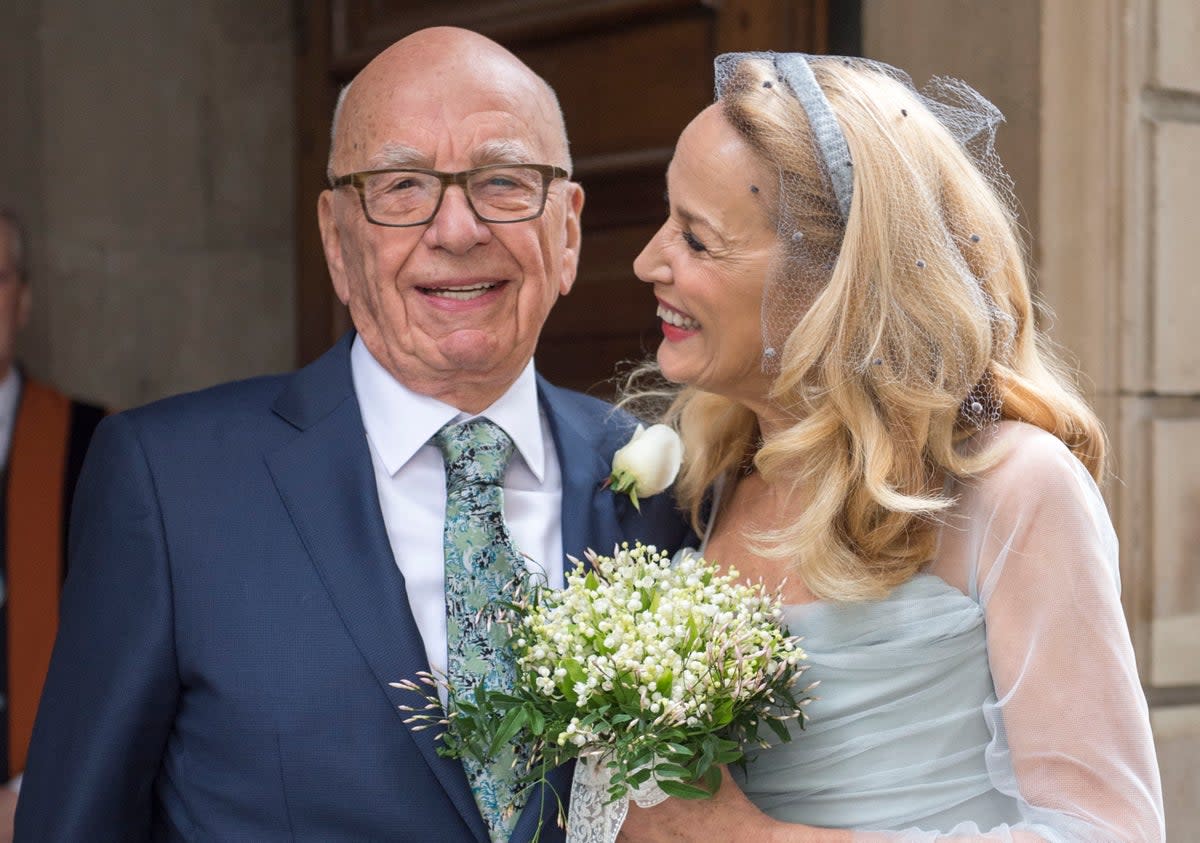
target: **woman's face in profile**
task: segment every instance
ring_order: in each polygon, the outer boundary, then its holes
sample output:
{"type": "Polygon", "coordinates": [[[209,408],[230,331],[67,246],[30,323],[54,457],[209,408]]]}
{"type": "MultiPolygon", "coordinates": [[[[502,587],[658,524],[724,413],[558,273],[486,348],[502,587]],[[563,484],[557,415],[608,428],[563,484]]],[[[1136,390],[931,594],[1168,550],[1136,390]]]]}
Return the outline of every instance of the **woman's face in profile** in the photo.
{"type": "Polygon", "coordinates": [[[752,404],[764,402],[770,380],[762,373],[761,305],[766,278],[779,245],[769,213],[775,202],[777,175],[764,165],[714,104],[697,116],[681,135],[667,174],[669,217],[638,257],[633,266],[639,279],[653,284],[664,337],[656,355],[665,377],[752,404]]]}

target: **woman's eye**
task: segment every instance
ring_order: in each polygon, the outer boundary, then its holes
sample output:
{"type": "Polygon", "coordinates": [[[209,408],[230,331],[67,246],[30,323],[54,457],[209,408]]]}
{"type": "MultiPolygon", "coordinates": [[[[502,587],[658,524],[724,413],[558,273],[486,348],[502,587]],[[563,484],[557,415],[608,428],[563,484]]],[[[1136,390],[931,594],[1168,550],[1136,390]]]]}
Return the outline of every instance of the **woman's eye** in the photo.
{"type": "Polygon", "coordinates": [[[682,231],[682,238],[691,250],[698,252],[706,251],[706,247],[695,235],[688,231],[682,231]]]}

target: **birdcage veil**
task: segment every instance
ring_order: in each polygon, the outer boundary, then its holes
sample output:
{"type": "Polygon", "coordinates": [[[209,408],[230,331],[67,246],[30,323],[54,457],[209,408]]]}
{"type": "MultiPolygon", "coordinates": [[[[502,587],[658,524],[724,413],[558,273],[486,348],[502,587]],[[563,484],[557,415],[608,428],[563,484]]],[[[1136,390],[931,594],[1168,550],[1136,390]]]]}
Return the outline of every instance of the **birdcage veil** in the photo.
{"type": "Polygon", "coordinates": [[[979,428],[1000,418],[1002,406],[985,359],[1004,359],[1013,346],[1015,320],[997,304],[990,280],[1012,253],[989,248],[989,238],[1013,236],[1012,186],[994,150],[995,130],[1004,117],[992,103],[962,81],[938,77],[918,92],[905,72],[879,62],[857,58],[762,52],[725,54],[715,59],[716,94],[725,115],[778,174],[775,218],[780,246],[765,284],[762,310],[763,368],[778,374],[785,358],[835,352],[845,373],[869,378],[877,393],[928,383],[947,396],[955,396],[964,422],[979,428]],[[797,327],[813,308],[853,308],[872,329],[837,338],[832,349],[806,348],[797,327]],[[854,285],[842,296],[820,296],[830,285],[854,285]],[[964,333],[961,342],[947,342],[947,326],[964,333]],[[875,246],[867,262],[859,253],[868,241],[875,246]]]}

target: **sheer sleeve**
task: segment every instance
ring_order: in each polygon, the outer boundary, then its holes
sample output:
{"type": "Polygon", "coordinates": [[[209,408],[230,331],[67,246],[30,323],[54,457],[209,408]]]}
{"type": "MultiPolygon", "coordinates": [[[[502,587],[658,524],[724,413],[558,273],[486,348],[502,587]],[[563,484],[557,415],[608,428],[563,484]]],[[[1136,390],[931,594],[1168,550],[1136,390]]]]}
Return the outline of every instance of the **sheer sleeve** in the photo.
{"type": "MultiPolygon", "coordinates": [[[[1130,637],[1120,604],[1117,541],[1103,499],[1088,473],[1058,439],[1026,424],[1004,423],[999,433],[1004,458],[981,477],[961,487],[958,514],[947,530],[934,569],[965,565],[966,584],[984,610],[989,663],[996,694],[984,710],[993,737],[987,751],[987,768],[995,788],[1019,800],[1023,821],[1013,826],[990,830],[962,824],[950,836],[992,840],[1111,841],[1159,841],[1165,838],[1161,788],[1145,698],[1138,679],[1130,637]]],[[[942,839],[912,831],[901,839],[942,839]]]]}

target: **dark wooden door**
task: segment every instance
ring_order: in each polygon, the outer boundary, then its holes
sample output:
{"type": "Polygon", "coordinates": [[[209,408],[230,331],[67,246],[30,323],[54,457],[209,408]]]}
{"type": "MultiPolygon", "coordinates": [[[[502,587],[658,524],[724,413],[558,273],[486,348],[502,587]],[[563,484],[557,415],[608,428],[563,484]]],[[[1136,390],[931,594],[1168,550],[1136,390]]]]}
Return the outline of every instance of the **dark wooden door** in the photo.
{"type": "Polygon", "coordinates": [[[768,49],[824,52],[828,42],[828,0],[480,0],[434,3],[421,0],[314,0],[301,3],[299,60],[297,65],[298,161],[297,177],[298,273],[298,355],[302,364],[322,352],[347,326],[346,314],[330,288],[316,225],[315,200],[323,188],[331,112],[337,90],[382,48],[411,32],[432,25],[457,25],[483,33],[515,52],[555,88],[565,113],[577,179],[586,188],[580,273],[572,293],[557,304],[545,328],[536,355],[538,370],[558,384],[608,396],[616,363],[645,357],[657,346],[658,330],[651,291],[633,276],[631,262],[665,217],[664,176],[677,136],[692,117],[713,100],[712,58],[723,51],[768,49]]]}

